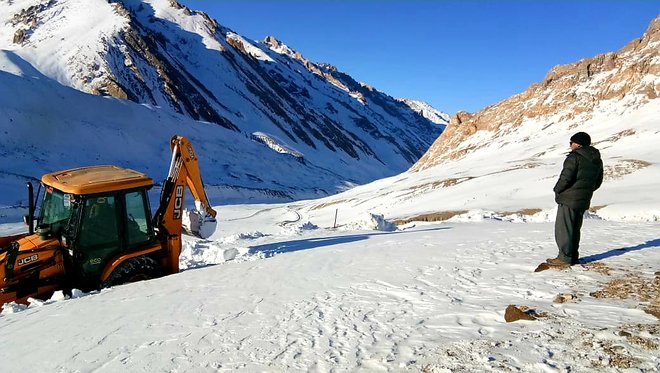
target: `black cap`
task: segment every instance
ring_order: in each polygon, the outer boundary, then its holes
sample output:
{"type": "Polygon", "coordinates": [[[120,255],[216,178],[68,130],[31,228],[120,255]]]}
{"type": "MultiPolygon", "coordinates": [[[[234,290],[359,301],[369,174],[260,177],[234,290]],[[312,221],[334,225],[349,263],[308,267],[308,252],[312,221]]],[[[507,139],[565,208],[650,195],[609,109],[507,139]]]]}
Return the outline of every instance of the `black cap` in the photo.
{"type": "Polygon", "coordinates": [[[590,146],[591,144],[591,139],[589,135],[587,133],[583,132],[579,132],[575,134],[570,138],[571,143],[572,142],[578,144],[582,146],[590,146]]]}

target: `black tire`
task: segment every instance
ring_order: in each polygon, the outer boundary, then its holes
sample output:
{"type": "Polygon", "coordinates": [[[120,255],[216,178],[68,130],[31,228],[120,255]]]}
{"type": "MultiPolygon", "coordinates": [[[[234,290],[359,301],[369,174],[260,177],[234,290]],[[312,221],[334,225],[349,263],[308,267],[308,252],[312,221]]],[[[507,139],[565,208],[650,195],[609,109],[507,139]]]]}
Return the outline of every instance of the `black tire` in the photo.
{"type": "Polygon", "coordinates": [[[144,256],[138,256],[140,257],[129,258],[117,266],[106,280],[101,283],[100,288],[106,288],[122,284],[146,280],[159,277],[160,273],[158,264],[151,258],[144,256]]]}

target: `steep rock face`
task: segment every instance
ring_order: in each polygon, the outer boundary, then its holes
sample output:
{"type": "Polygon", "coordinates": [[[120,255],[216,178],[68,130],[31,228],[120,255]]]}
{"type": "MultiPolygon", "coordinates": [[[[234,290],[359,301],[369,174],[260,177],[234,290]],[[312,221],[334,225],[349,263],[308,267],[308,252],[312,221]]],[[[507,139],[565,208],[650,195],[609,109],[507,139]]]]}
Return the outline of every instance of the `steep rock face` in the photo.
{"type": "Polygon", "coordinates": [[[14,51],[45,75],[73,88],[97,95],[109,96],[175,112],[199,121],[214,123],[228,130],[244,133],[248,139],[257,131],[286,140],[310,161],[324,167],[357,166],[344,177],[352,182],[363,182],[405,170],[423,154],[443,130],[406,105],[328,65],[311,62],[273,37],[261,42],[251,42],[219,24],[205,13],[192,10],[172,0],[16,0],[0,12],[0,22],[6,20],[3,28],[13,37],[0,41],[0,48],[14,51]],[[338,158],[330,166],[323,164],[331,157],[338,158]]]}
{"type": "Polygon", "coordinates": [[[513,131],[527,120],[547,118],[548,126],[560,122],[573,121],[576,127],[581,120],[588,119],[599,105],[606,105],[607,100],[626,101],[627,107],[634,109],[660,96],[660,18],[658,16],[649,26],[643,37],[632,41],[618,52],[607,53],[566,65],[559,65],[550,70],[542,82],[533,84],[525,91],[475,113],[459,112],[452,117],[446,129],[429,150],[410,170],[417,171],[432,167],[450,159],[458,158],[486,144],[469,141],[472,136],[483,131],[489,132],[491,136],[501,136],[513,131]]]}
{"type": "MultiPolygon", "coordinates": [[[[425,143],[426,139],[436,133],[440,133],[444,127],[429,125],[434,122],[426,118],[418,111],[382,92],[364,83],[356,81],[349,75],[339,71],[336,67],[329,64],[317,64],[303,57],[302,54],[293,50],[272,36],[267,36],[264,41],[271,49],[296,60],[300,61],[307,70],[336,88],[346,93],[352,99],[347,102],[337,101],[341,109],[348,111],[351,121],[360,129],[372,137],[386,142],[397,149],[398,153],[408,160],[418,159],[422,154],[417,153],[420,144],[425,143]]],[[[330,102],[325,106],[324,121],[329,126],[333,121],[331,117],[338,113],[338,109],[330,102]]],[[[296,87],[300,94],[308,96],[306,88],[296,87]]],[[[367,148],[362,148],[366,153],[372,152],[367,148]]],[[[349,135],[355,139],[355,135],[349,135]]]]}

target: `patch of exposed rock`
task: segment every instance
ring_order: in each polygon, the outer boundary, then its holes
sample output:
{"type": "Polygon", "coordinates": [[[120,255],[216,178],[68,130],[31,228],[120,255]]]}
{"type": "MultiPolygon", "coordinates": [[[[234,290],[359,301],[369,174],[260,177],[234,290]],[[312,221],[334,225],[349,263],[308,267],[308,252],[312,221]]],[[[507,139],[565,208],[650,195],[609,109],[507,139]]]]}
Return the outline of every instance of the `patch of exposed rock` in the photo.
{"type": "Polygon", "coordinates": [[[22,10],[14,15],[10,21],[11,25],[14,27],[18,27],[14,34],[13,43],[18,44],[23,44],[37,27],[40,21],[40,13],[52,6],[55,2],[55,0],[50,0],[47,2],[31,6],[22,10]]]}

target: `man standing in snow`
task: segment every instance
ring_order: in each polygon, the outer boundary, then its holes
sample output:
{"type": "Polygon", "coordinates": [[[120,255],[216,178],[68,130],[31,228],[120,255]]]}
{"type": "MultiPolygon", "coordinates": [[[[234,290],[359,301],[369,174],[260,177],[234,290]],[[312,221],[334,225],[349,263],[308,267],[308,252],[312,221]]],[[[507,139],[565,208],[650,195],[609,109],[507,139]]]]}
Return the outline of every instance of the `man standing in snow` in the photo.
{"type": "Polygon", "coordinates": [[[586,132],[578,132],[570,138],[570,145],[571,151],[565,159],[559,179],[554,187],[555,200],[558,204],[558,208],[555,226],[555,239],[559,250],[557,258],[548,259],[547,263],[552,266],[565,266],[578,264],[579,252],[580,230],[582,225],[584,212],[589,208],[593,192],[599,188],[603,179],[603,165],[599,151],[591,145],[591,138],[586,132]]]}

